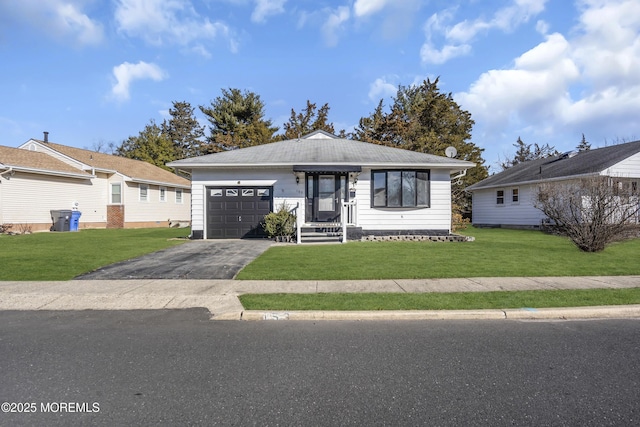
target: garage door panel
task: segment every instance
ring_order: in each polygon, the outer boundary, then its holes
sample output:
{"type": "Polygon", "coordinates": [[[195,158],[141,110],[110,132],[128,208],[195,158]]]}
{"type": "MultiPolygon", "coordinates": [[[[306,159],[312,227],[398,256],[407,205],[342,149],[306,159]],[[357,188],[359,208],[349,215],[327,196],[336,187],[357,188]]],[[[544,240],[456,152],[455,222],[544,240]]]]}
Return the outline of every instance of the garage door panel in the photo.
{"type": "Polygon", "coordinates": [[[228,238],[259,237],[265,234],[261,224],[265,215],[271,212],[272,204],[271,195],[273,189],[262,187],[218,187],[208,188],[207,195],[207,238],[228,238]]]}

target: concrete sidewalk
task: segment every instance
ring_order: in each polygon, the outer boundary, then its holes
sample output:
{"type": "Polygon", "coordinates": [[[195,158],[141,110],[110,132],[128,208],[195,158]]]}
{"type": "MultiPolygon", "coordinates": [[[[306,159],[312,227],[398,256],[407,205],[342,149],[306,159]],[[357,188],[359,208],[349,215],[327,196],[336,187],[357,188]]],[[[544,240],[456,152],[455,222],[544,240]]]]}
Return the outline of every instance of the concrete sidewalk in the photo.
{"type": "Polygon", "coordinates": [[[640,317],[640,305],[546,309],[395,311],[355,312],[321,312],[311,311],[277,312],[246,311],[236,296],[246,293],[267,293],[390,292],[411,293],[434,292],[470,292],[609,288],[627,288],[640,287],[640,276],[586,276],[582,277],[541,277],[373,280],[339,281],[248,281],[226,280],[75,280],[55,282],[0,282],[0,310],[125,310],[148,309],[177,309],[197,307],[207,307],[214,320],[267,320],[271,319],[318,320],[461,319],[548,319],[640,317]]]}

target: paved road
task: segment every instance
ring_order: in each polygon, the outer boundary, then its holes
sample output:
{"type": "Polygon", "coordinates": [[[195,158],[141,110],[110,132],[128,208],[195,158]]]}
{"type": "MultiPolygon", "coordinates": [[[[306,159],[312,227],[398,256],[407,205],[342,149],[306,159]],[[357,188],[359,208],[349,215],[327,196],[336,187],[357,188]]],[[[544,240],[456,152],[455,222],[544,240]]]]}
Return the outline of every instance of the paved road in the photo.
{"type": "Polygon", "coordinates": [[[274,242],[264,239],[252,239],[242,240],[196,240],[130,260],[109,265],[92,272],[81,275],[75,278],[82,280],[114,280],[137,279],[232,279],[241,269],[266,250],[274,242]]]}
{"type": "Polygon", "coordinates": [[[395,425],[471,426],[504,425],[631,426],[640,423],[640,369],[636,359],[640,350],[640,320],[531,322],[441,321],[398,322],[210,322],[206,310],[184,310],[112,312],[0,312],[0,402],[37,403],[37,414],[0,414],[0,425],[395,425]],[[74,402],[99,405],[99,413],[41,413],[41,403],[74,402]]]}

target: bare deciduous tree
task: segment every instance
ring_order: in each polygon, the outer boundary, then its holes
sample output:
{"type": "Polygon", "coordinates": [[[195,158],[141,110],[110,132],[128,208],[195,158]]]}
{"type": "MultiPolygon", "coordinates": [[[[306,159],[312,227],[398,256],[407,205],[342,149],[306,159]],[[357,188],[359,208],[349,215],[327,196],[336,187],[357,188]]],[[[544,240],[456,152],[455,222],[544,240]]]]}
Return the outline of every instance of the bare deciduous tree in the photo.
{"type": "Polygon", "coordinates": [[[588,252],[596,252],[601,251],[610,243],[620,239],[631,229],[638,226],[638,221],[640,213],[640,203],[637,184],[629,180],[598,176],[561,183],[548,183],[541,185],[536,195],[535,206],[543,212],[552,222],[559,232],[569,237],[579,249],[588,252]]]}

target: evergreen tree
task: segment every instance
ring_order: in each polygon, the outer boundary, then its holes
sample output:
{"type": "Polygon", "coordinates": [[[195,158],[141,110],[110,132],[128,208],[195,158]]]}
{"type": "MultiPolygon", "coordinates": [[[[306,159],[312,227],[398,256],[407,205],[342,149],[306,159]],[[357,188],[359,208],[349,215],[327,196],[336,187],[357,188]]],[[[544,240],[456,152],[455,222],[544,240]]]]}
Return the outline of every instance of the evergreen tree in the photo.
{"type": "Polygon", "coordinates": [[[470,196],[463,191],[464,188],[487,177],[488,172],[481,154],[484,150],[470,141],[472,128],[474,123],[469,112],[463,109],[454,101],[451,93],[441,93],[438,87],[439,78],[432,82],[428,79],[418,86],[400,86],[388,113],[383,112],[382,99],[373,113],[369,117],[361,118],[354,134],[355,139],[414,151],[443,156],[447,147],[452,146],[457,150],[457,159],[464,160],[476,163],[476,167],[468,171],[466,175],[458,181],[452,183],[453,202],[459,210],[468,213],[470,206],[470,196]]]}
{"type": "Polygon", "coordinates": [[[504,161],[501,164],[502,169],[505,170],[518,164],[532,160],[540,159],[560,154],[554,147],[547,144],[543,145],[535,144],[525,144],[519,136],[517,140],[513,145],[516,149],[516,152],[513,158],[508,158],[504,161]]]}
{"type": "Polygon", "coordinates": [[[173,101],[173,108],[169,110],[171,117],[168,121],[166,119],[162,124],[162,133],[166,135],[173,144],[175,148],[177,158],[183,158],[199,156],[201,153],[201,145],[205,127],[200,125],[194,115],[194,109],[188,102],[184,101],[181,102],[173,101]]]}
{"type": "Polygon", "coordinates": [[[579,152],[588,151],[591,149],[591,145],[588,141],[587,143],[584,133],[582,133],[582,137],[581,141],[577,147],[576,147],[579,152]]]}
{"type": "Polygon", "coordinates": [[[120,145],[115,151],[116,155],[132,159],[144,161],[155,165],[164,169],[172,171],[172,169],[166,166],[166,163],[177,159],[175,149],[173,143],[155,122],[152,119],[139,134],[138,136],[131,136],[120,145]]]}
{"type": "Polygon", "coordinates": [[[253,146],[273,142],[275,132],[279,129],[272,126],[271,120],[264,119],[264,104],[258,95],[252,92],[242,92],[238,89],[222,89],[222,95],[211,102],[211,107],[199,106],[200,110],[206,115],[210,123],[210,134],[207,138],[207,144],[203,145],[203,154],[253,146]]]}
{"type": "Polygon", "coordinates": [[[302,113],[297,114],[292,107],[289,121],[284,124],[284,133],[281,139],[294,139],[317,130],[322,130],[334,134],[335,132],[333,124],[328,122],[328,115],[330,108],[326,102],[318,111],[315,102],[314,104],[307,100],[307,104],[302,113]]]}

